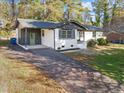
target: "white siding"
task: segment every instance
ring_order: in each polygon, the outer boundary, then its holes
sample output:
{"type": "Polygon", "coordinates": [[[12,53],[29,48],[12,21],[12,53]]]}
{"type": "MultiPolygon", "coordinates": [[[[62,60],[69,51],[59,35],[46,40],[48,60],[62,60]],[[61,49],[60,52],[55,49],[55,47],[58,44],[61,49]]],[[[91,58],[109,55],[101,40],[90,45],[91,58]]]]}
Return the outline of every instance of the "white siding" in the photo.
{"type": "Polygon", "coordinates": [[[91,31],[87,32],[85,30],[85,41],[87,41],[91,39],[94,39],[103,38],[103,32],[96,32],[96,37],[93,37],[93,31],[89,32],[91,31]]]}
{"type": "Polygon", "coordinates": [[[16,42],[18,45],[19,40],[18,42],[18,33],[19,29],[17,27],[16,29],[16,42]]]}
{"type": "Polygon", "coordinates": [[[82,31],[77,31],[77,40],[82,41],[84,41],[84,32],[82,31]]]}
{"type": "Polygon", "coordinates": [[[78,30],[77,32],[77,40],[81,39],[80,38],[80,34],[78,30]]]}
{"type": "MultiPolygon", "coordinates": [[[[91,39],[94,39],[95,39],[95,38],[93,38],[93,32],[91,31],[86,31],[84,32],[85,38],[84,37],[85,40],[79,43],[77,40],[79,40],[79,34],[77,30],[75,30],[75,39],[60,39],[59,36],[59,29],[55,29],[55,32],[54,31],[54,30],[44,30],[44,36],[42,36],[42,29],[41,32],[41,39],[42,45],[45,45],[46,46],[54,49],[54,46],[56,47],[55,48],[57,51],[59,47],[61,49],[59,50],[73,49],[78,48],[82,49],[86,49],[87,47],[87,41],[91,39]],[[54,38],[54,33],[55,35],[55,36],[54,38]],[[54,40],[54,39],[55,37],[55,41],[54,40]],[[55,45],[54,44],[54,42],[55,42],[55,45]],[[73,48],[72,46],[73,44],[73,48]]],[[[103,34],[103,32],[96,32],[96,38],[97,40],[97,38],[101,38],[103,34]]],[[[19,37],[18,33],[19,29],[16,29],[16,34],[17,42],[18,44],[18,35],[19,37]]],[[[41,47],[40,45],[39,47],[41,47]]]]}
{"type": "Polygon", "coordinates": [[[87,42],[84,42],[77,44],[78,48],[83,49],[87,49],[87,42]]]}
{"type": "Polygon", "coordinates": [[[103,32],[96,32],[96,39],[104,37],[103,36],[103,32]]]}
{"type": "Polygon", "coordinates": [[[42,44],[49,47],[54,48],[54,31],[52,30],[44,30],[44,36],[41,35],[42,39],[42,44]]]}
{"type": "Polygon", "coordinates": [[[91,39],[93,39],[93,32],[84,32],[85,34],[85,41],[87,41],[91,39]]]}
{"type": "Polygon", "coordinates": [[[55,48],[57,51],[59,47],[61,51],[62,50],[71,49],[78,48],[77,45],[77,30],[75,30],[75,39],[60,39],[59,36],[59,29],[55,29],[55,43],[56,41],[55,46],[55,48]],[[73,47],[70,46],[73,45],[73,47]],[[65,47],[62,47],[63,46],[65,47]]]}

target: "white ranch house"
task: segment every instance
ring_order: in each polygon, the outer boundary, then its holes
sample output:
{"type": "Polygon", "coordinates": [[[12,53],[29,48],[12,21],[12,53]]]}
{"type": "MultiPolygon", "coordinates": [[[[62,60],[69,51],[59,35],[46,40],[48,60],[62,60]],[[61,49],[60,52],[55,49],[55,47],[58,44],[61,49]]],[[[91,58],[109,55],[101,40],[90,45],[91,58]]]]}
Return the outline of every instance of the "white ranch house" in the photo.
{"type": "Polygon", "coordinates": [[[16,23],[16,32],[17,44],[24,48],[24,49],[28,49],[39,48],[48,47],[56,50],[60,50],[77,49],[86,49],[87,47],[87,42],[91,39],[95,39],[103,37],[103,33],[101,29],[97,27],[91,26],[82,25],[74,21],[72,21],[65,23],[47,22],[40,21],[36,20],[24,19],[19,19],[16,23]]]}

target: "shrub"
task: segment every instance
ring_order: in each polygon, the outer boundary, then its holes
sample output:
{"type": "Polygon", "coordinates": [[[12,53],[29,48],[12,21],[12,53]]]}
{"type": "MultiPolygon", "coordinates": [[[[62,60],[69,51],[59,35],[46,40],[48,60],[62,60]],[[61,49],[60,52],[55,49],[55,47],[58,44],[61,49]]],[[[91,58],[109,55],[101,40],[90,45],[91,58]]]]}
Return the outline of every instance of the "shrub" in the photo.
{"type": "Polygon", "coordinates": [[[94,46],[98,43],[94,40],[92,39],[88,41],[87,46],[90,47],[96,47],[94,46]]]}
{"type": "Polygon", "coordinates": [[[97,44],[100,45],[107,45],[108,43],[107,39],[102,38],[98,38],[100,39],[97,39],[97,44]]]}

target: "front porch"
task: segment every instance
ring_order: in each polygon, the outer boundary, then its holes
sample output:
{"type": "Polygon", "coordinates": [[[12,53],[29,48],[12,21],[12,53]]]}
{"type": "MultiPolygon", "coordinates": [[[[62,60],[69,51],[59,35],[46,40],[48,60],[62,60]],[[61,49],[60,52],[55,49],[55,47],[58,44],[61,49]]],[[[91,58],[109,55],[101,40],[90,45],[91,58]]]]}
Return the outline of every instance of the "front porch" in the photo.
{"type": "Polygon", "coordinates": [[[18,44],[20,46],[26,50],[33,49],[37,49],[48,48],[47,46],[43,45],[28,45],[26,46],[18,44]]]}
{"type": "Polygon", "coordinates": [[[27,50],[28,49],[43,48],[47,47],[43,45],[42,44],[42,35],[41,37],[42,32],[41,29],[36,28],[38,29],[34,28],[22,28],[24,29],[19,29],[18,34],[17,38],[18,36],[17,44],[23,48],[27,50]]]}

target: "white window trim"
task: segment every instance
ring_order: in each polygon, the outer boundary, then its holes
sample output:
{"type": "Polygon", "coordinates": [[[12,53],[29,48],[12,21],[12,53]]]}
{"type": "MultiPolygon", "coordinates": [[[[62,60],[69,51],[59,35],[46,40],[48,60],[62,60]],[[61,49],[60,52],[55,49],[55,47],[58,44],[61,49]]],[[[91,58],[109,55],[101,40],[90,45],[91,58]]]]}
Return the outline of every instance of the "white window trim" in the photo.
{"type": "Polygon", "coordinates": [[[63,29],[59,30],[59,39],[75,39],[75,30],[74,29],[72,30],[61,30],[63,29]],[[62,37],[62,33],[60,37],[60,31],[65,31],[66,33],[66,34],[65,38],[62,37]],[[68,31],[72,32],[71,33],[71,38],[68,37],[68,31]]]}
{"type": "Polygon", "coordinates": [[[96,37],[97,36],[96,31],[93,31],[93,35],[91,36],[96,37]]]}

